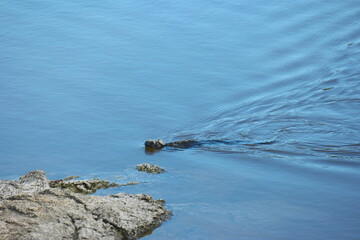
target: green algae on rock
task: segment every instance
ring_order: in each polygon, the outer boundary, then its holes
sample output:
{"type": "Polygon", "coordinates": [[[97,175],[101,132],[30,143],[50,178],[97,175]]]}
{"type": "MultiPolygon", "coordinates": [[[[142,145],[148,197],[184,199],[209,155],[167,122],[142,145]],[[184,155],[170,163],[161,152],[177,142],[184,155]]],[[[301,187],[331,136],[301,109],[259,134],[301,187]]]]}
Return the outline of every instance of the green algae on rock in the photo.
{"type": "Polygon", "coordinates": [[[124,184],[118,184],[113,182],[109,182],[104,180],[95,179],[91,179],[93,180],[80,180],[74,181],[54,180],[50,180],[48,185],[52,188],[56,188],[67,189],[73,192],[77,193],[86,194],[90,194],[94,193],[99,189],[105,189],[109,188],[116,187],[131,185],[138,184],[135,182],[131,182],[124,184]]]}
{"type": "Polygon", "coordinates": [[[65,177],[61,180],[66,181],[76,179],[81,177],[77,176],[68,176],[66,177],[65,177]]]}

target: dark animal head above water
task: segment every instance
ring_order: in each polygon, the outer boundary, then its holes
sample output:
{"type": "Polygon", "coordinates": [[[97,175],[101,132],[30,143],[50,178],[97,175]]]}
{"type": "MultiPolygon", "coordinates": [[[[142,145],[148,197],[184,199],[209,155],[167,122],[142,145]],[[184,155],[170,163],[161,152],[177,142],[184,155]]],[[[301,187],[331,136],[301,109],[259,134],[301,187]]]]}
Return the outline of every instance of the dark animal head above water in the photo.
{"type": "Polygon", "coordinates": [[[165,143],[160,139],[155,140],[151,139],[150,139],[146,141],[145,140],[145,145],[147,148],[156,149],[160,149],[164,147],[165,145],[165,143]]]}

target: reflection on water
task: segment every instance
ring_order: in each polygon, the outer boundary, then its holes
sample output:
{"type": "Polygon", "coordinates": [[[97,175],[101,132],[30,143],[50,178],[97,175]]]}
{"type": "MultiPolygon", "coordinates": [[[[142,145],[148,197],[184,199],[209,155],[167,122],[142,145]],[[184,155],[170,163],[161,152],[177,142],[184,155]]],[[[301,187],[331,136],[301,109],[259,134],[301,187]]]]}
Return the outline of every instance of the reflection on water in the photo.
{"type": "Polygon", "coordinates": [[[109,189],[98,193],[105,194],[123,191],[134,193],[144,192],[165,200],[174,217],[145,239],[358,239],[360,222],[359,200],[360,132],[360,69],[360,8],[357,0],[325,1],[202,1],[189,3],[182,1],[101,1],[21,2],[4,0],[0,5],[0,178],[14,178],[30,170],[43,168],[53,180],[69,175],[103,178],[116,181],[136,181],[142,184],[120,189],[109,189]],[[196,140],[201,144],[185,149],[167,148],[152,154],[144,154],[143,141],[150,138],[161,138],[168,142],[182,140],[196,140]],[[156,163],[167,170],[165,174],[153,176],[135,171],[135,165],[143,162],[156,163]]]}

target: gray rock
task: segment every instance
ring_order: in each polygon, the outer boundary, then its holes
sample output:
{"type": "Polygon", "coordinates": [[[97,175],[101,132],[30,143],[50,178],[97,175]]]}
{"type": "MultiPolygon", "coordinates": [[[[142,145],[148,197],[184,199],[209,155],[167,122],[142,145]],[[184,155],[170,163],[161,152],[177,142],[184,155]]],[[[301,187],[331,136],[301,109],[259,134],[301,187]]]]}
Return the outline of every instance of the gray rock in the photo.
{"type": "Polygon", "coordinates": [[[162,168],[156,165],[152,165],[147,163],[144,163],[137,165],[136,168],[138,171],[141,171],[149,173],[153,173],[157,174],[165,172],[166,171],[162,168]]]}
{"type": "Polygon", "coordinates": [[[80,240],[93,239],[122,239],[127,240],[136,239],[150,232],[170,217],[170,212],[163,207],[164,200],[153,200],[149,195],[143,194],[134,195],[122,193],[106,196],[92,196],[79,194],[67,190],[49,187],[49,182],[42,171],[34,171],[22,176],[19,180],[13,181],[0,181],[0,193],[2,198],[0,200],[0,239],[13,240],[39,240],[76,239],[80,240]],[[9,192],[3,193],[6,188],[9,192]]]}
{"type": "Polygon", "coordinates": [[[44,172],[41,170],[34,170],[20,177],[19,180],[12,181],[10,180],[0,180],[0,199],[3,198],[22,193],[27,193],[38,192],[45,189],[49,188],[49,181],[46,177],[44,172]]]}

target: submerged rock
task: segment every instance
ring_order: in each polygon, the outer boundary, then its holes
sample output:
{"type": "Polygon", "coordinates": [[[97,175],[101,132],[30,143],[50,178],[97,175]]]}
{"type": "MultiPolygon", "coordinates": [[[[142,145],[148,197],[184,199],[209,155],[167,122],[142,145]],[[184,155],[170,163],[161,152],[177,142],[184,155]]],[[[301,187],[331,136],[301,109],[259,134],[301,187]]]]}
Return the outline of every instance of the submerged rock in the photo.
{"type": "Polygon", "coordinates": [[[170,212],[163,207],[164,200],[153,200],[149,195],[143,194],[128,194],[122,193],[106,196],[87,196],[70,191],[71,188],[66,189],[56,188],[50,188],[49,183],[43,171],[36,170],[27,174],[14,181],[0,181],[0,239],[15,240],[35,240],[42,239],[46,240],[69,239],[122,239],[127,240],[136,239],[150,232],[170,217],[170,212]]]}
{"type": "Polygon", "coordinates": [[[147,163],[144,163],[137,165],[136,168],[138,171],[141,171],[149,173],[153,173],[157,174],[165,172],[166,171],[162,168],[156,165],[152,165],[147,163]]]}

